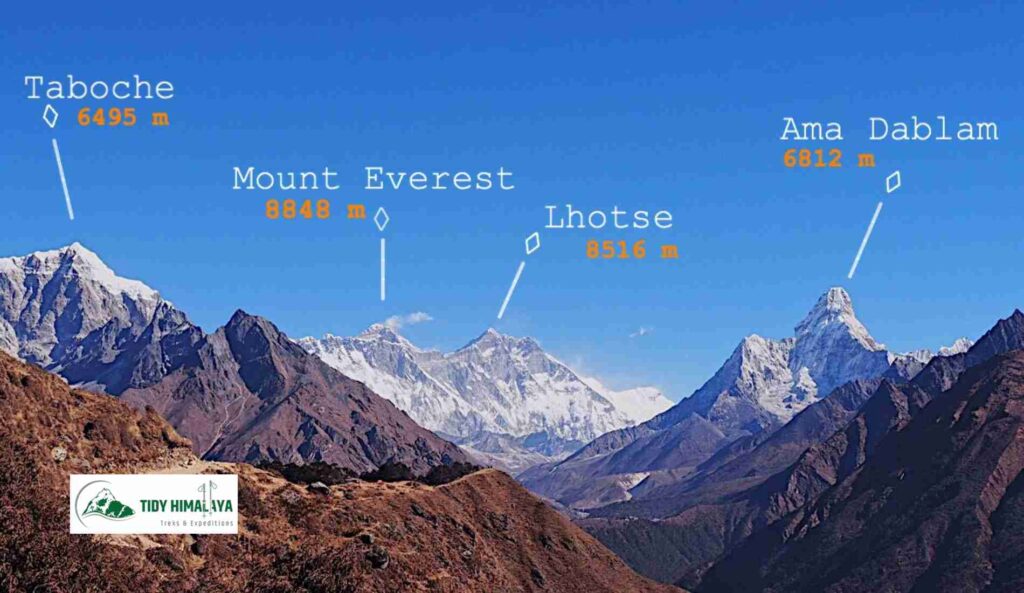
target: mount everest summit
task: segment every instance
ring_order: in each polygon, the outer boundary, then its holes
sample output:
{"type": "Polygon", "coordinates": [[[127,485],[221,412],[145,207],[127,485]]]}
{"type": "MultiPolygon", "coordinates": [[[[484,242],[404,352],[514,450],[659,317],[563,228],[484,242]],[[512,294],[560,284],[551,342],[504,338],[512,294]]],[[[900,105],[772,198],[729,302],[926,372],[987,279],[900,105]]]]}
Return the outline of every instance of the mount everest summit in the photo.
{"type": "Polygon", "coordinates": [[[389,326],[376,324],[354,338],[326,335],[322,339],[304,338],[298,343],[344,374],[361,381],[402,408],[421,425],[451,437],[482,461],[514,471],[545,461],[562,458],[602,434],[643,421],[671,406],[671,402],[654,388],[643,387],[622,391],[611,390],[595,379],[582,376],[545,352],[534,339],[511,337],[490,329],[463,347],[451,353],[419,349],[389,326]]]}

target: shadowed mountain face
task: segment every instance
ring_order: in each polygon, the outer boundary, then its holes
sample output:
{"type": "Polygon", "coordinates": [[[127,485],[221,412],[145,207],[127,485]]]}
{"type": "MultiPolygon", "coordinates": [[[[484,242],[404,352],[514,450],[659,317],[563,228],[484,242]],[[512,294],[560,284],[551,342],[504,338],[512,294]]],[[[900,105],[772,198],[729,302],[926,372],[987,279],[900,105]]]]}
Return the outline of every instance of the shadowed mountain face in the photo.
{"type": "Polygon", "coordinates": [[[787,492],[788,484],[779,476],[810,447],[818,444],[846,425],[879,384],[877,378],[843,385],[827,398],[809,407],[778,431],[736,441],[716,454],[695,473],[679,481],[648,479],[634,490],[639,495],[636,500],[596,509],[590,517],[577,522],[643,574],[668,582],[694,583],[697,575],[719,556],[759,528],[778,518],[779,510],[771,498],[777,492],[787,492]]]}
{"type": "Polygon", "coordinates": [[[1019,312],[1000,322],[967,353],[957,352],[934,358],[911,382],[898,360],[883,380],[859,381],[844,385],[824,400],[807,408],[785,427],[761,439],[739,440],[718,453],[690,478],[645,489],[637,501],[599,509],[581,524],[645,575],[695,588],[705,573],[723,554],[758,538],[779,521],[808,504],[859,469],[889,434],[901,430],[930,403],[956,382],[967,367],[1024,346],[1024,317],[1019,312]]]}
{"type": "MultiPolygon", "coordinates": [[[[672,405],[657,391],[646,387],[618,392],[577,374],[544,352],[534,340],[514,338],[489,330],[462,349],[448,354],[418,349],[388,327],[379,324],[356,338],[305,339],[301,343],[349,378],[355,378],[411,414],[417,424],[453,437],[480,460],[513,471],[567,456],[585,442],[606,431],[643,420],[672,405]]],[[[115,395],[146,390],[183,368],[209,367],[218,356],[235,365],[247,346],[226,342],[227,336],[207,336],[180,311],[144,283],[117,276],[97,255],[77,243],[59,249],[0,259],[0,349],[63,376],[74,385],[115,395]]],[[[230,396],[196,406],[160,402],[178,425],[194,436],[199,453],[252,459],[258,455],[277,458],[291,455],[289,447],[302,445],[297,458],[316,458],[326,439],[336,447],[368,448],[365,457],[376,458],[389,448],[373,433],[365,432],[362,444],[342,443],[321,417],[304,412],[288,420],[300,424],[299,435],[270,435],[257,441],[231,442],[225,431],[239,429],[238,421],[251,420],[243,409],[254,404],[239,394],[250,390],[262,371],[250,360],[244,376],[206,375],[206,386],[188,385],[181,389],[202,391],[214,387],[230,396]]]]}
{"type": "Polygon", "coordinates": [[[598,509],[580,523],[643,574],[694,588],[705,571],[720,557],[747,538],[812,501],[859,468],[887,435],[904,427],[911,419],[956,382],[966,368],[1024,346],[1024,316],[1018,312],[998,323],[967,352],[947,351],[945,356],[933,357],[920,373],[912,378],[904,359],[897,359],[883,379],[861,380],[843,385],[828,397],[812,405],[779,430],[735,441],[717,453],[692,474],[678,480],[670,476],[652,476],[634,490],[635,500],[598,509]]]}
{"type": "Polygon", "coordinates": [[[404,413],[363,385],[339,373],[294,343],[267,320],[238,311],[226,326],[201,340],[191,361],[152,386],[125,391],[122,398],[137,407],[151,406],[193,441],[195,451],[206,459],[250,461],[265,459],[287,462],[324,461],[360,472],[371,471],[387,461],[402,462],[419,474],[436,465],[467,460],[464,454],[455,446],[417,425],[404,413]]]}
{"type": "Polygon", "coordinates": [[[193,440],[197,453],[210,458],[239,460],[328,461],[358,471],[371,471],[386,461],[402,462],[418,471],[466,458],[461,450],[419,426],[365,386],[334,371],[291,342],[267,321],[238,312],[228,325],[208,337],[154,290],[137,281],[119,277],[89,250],[77,243],[61,249],[0,260],[0,349],[66,377],[70,383],[124,397],[137,405],[153,405],[193,440]]]}
{"type": "Polygon", "coordinates": [[[1024,504],[1024,352],[1014,350],[966,371],[952,388],[910,418],[904,427],[881,438],[867,462],[813,501],[745,543],[712,569],[699,590],[708,592],[731,591],[913,591],[1010,593],[1024,589],[1024,538],[1020,536],[1024,504]]]}
{"type": "Polygon", "coordinates": [[[35,253],[22,257],[0,258],[0,349],[60,374],[72,382],[116,394],[130,388],[150,385],[186,362],[203,333],[185,315],[143,283],[118,277],[91,251],[76,243],[61,249],[35,253]]]}
{"type": "MultiPolygon", "coordinates": [[[[9,591],[100,591],[116,593],[295,591],[353,592],[436,591],[443,593],[492,593],[496,591],[556,591],[568,593],[670,593],[679,589],[649,581],[632,572],[608,550],[503,474],[487,469],[436,488],[416,483],[351,482],[326,489],[309,489],[248,465],[201,461],[189,450],[189,443],[151,409],[140,414],[113,397],[70,389],[62,379],[0,353],[0,531],[0,583],[9,591]],[[151,473],[233,473],[239,476],[239,516],[241,528],[239,536],[88,536],[69,534],[68,474],[73,473],[151,473]]],[[[93,501],[108,513],[115,509],[112,495],[93,501]]]]}

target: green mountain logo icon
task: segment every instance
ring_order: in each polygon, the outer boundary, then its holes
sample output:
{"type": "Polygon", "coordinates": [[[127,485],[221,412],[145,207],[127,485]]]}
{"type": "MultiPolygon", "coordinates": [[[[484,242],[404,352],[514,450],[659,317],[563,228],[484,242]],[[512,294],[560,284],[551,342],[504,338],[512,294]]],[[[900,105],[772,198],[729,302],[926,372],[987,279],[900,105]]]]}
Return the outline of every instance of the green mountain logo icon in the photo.
{"type": "Polygon", "coordinates": [[[135,511],[130,507],[118,501],[109,489],[104,488],[91,499],[82,513],[82,517],[95,516],[100,516],[109,519],[119,520],[126,519],[134,515],[135,511]]]}

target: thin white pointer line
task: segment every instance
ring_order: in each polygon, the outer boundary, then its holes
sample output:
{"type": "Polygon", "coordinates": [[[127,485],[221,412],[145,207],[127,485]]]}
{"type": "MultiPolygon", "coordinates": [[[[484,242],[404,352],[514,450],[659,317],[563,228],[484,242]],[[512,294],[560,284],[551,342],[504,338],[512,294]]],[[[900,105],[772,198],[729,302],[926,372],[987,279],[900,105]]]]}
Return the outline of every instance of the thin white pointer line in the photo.
{"type": "Polygon", "coordinates": [[[875,226],[883,206],[883,202],[880,201],[877,206],[873,216],[870,222],[848,274],[848,279],[852,279],[855,273],[861,258],[875,226]]]}
{"type": "Polygon", "coordinates": [[[52,138],[52,143],[58,169],[66,202],[68,215],[70,220],[74,221],[74,214],[68,188],[56,138],[52,138]]]}
{"type": "Polygon", "coordinates": [[[386,298],[386,240],[382,237],[380,240],[380,300],[383,302],[386,298]]]}
{"type": "Polygon", "coordinates": [[[499,320],[502,319],[509,302],[518,283],[525,266],[526,261],[521,261],[519,265],[513,280],[505,297],[497,317],[499,320]]]}

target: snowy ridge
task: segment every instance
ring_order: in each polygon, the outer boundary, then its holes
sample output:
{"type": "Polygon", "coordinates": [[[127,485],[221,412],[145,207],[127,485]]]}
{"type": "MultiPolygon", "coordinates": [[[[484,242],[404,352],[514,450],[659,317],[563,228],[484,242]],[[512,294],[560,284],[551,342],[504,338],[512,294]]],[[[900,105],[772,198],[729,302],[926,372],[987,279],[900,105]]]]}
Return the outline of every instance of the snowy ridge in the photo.
{"type": "MultiPolygon", "coordinates": [[[[884,345],[875,340],[855,314],[851,298],[843,288],[832,287],[822,295],[808,313],[795,327],[793,336],[782,339],[771,339],[754,334],[744,338],[724,364],[708,382],[670,411],[655,418],[655,427],[663,428],[681,420],[688,414],[697,412],[725,431],[756,432],[783,425],[803,409],[831,393],[836,388],[850,381],[882,376],[894,362],[914,361],[919,368],[934,356],[929,350],[923,350],[902,354],[889,353],[884,345]]],[[[964,351],[971,346],[970,340],[959,339],[950,347],[940,349],[940,356],[964,351]]]]}
{"type": "Polygon", "coordinates": [[[381,324],[375,324],[356,337],[340,337],[329,334],[320,339],[309,337],[298,340],[299,345],[342,373],[365,384],[378,394],[388,399],[424,427],[450,435],[463,436],[463,432],[483,430],[484,422],[455,390],[433,377],[423,364],[442,355],[437,352],[420,350],[391,329],[381,324]]]}
{"type": "Polygon", "coordinates": [[[871,335],[855,315],[850,297],[844,289],[834,286],[826,292],[795,328],[794,336],[782,339],[771,339],[754,334],[744,338],[720,370],[692,396],[693,401],[685,409],[702,415],[723,429],[755,432],[786,423],[795,415],[842,384],[856,379],[880,376],[889,367],[891,355],[871,335]]]}
{"type": "Polygon", "coordinates": [[[198,338],[202,332],[153,289],[138,281],[119,277],[94,253],[77,242],[63,248],[33,253],[25,256],[0,258],[0,349],[62,375],[72,383],[117,393],[129,386],[145,384],[158,379],[168,369],[177,364],[188,343],[198,338]]]}
{"type": "Polygon", "coordinates": [[[639,426],[606,434],[584,447],[566,460],[526,471],[518,477],[531,490],[575,508],[586,509],[631,499],[637,492],[636,477],[651,471],[650,477],[668,483],[688,475],[723,448],[743,437],[777,430],[804,409],[832,393],[837,387],[854,380],[880,378],[892,370],[897,359],[905,375],[917,372],[906,358],[890,353],[874,339],[855,314],[850,297],[843,288],[833,287],[824,293],[795,328],[792,336],[774,340],[755,334],[744,337],[716,373],[691,396],[639,426]]]}
{"type": "Polygon", "coordinates": [[[947,357],[967,352],[974,344],[974,341],[964,337],[956,339],[950,346],[939,347],[937,353],[927,349],[920,349],[892,356],[892,361],[900,358],[904,358],[913,360],[923,365],[927,364],[933,358],[937,356],[947,357]]]}
{"type": "Polygon", "coordinates": [[[592,389],[607,399],[620,410],[627,414],[634,423],[641,423],[672,407],[674,403],[662,394],[658,388],[651,386],[643,386],[617,391],[606,386],[595,377],[579,377],[592,389]]]}
{"type": "Polygon", "coordinates": [[[66,247],[54,250],[35,252],[26,256],[16,257],[0,258],[0,274],[30,276],[35,277],[40,284],[44,284],[65,268],[69,268],[114,295],[124,294],[134,299],[156,300],[160,298],[157,292],[140,281],[122,278],[116,275],[97,255],[80,244],[76,242],[66,247]]]}
{"type": "Polygon", "coordinates": [[[527,463],[564,457],[584,443],[604,433],[640,422],[671,406],[671,402],[651,387],[616,392],[591,379],[585,379],[544,351],[534,339],[505,336],[491,328],[459,350],[448,353],[418,348],[386,325],[376,324],[353,338],[328,336],[297,340],[300,345],[346,375],[366,383],[371,389],[392,401],[423,426],[455,438],[462,446],[480,451],[489,460],[504,458],[509,468],[520,469],[527,463]]]}
{"type": "Polygon", "coordinates": [[[951,356],[967,352],[974,344],[974,341],[964,337],[962,337],[955,340],[953,344],[949,346],[940,347],[938,351],[938,356],[951,356]]]}

